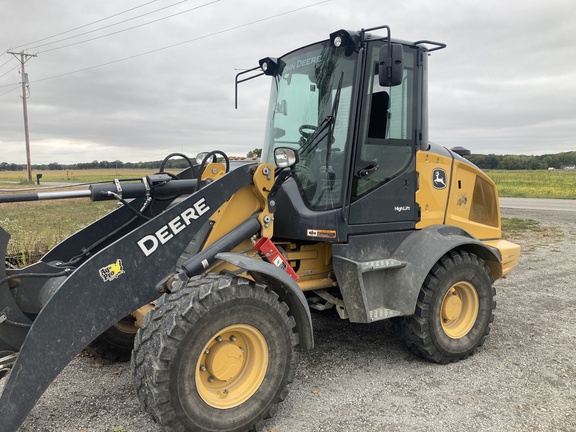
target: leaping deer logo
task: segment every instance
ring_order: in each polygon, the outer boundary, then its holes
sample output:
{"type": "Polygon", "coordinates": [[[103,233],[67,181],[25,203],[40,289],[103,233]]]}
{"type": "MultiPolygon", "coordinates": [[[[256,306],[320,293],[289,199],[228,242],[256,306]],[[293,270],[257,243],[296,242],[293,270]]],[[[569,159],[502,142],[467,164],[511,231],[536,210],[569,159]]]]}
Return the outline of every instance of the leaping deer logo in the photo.
{"type": "Polygon", "coordinates": [[[438,168],[433,171],[433,184],[434,188],[438,189],[442,189],[446,188],[446,172],[442,169],[438,168]]]}

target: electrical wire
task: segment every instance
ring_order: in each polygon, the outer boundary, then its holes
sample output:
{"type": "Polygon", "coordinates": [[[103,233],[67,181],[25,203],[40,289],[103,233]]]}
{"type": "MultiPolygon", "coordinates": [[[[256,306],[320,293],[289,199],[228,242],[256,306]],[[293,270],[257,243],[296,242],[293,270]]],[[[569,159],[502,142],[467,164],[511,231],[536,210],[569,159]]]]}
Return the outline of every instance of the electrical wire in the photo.
{"type": "Polygon", "coordinates": [[[14,48],[18,48],[34,44],[56,37],[78,30],[89,26],[115,17],[126,13],[158,1],[159,0],[152,0],[140,5],[123,11],[101,19],[80,26],[66,31],[31,42],[14,47],[14,48]]]}
{"type": "MultiPolygon", "coordinates": [[[[27,49],[32,50],[39,48],[79,37],[122,24],[160,11],[166,9],[176,6],[190,0],[181,0],[181,1],[165,7],[140,15],[115,23],[102,27],[82,33],[77,35],[71,36],[41,45],[34,46],[27,49]]],[[[134,28],[140,27],[146,25],[174,16],[205,6],[206,5],[202,5],[173,15],[136,26],[115,32],[110,34],[111,35],[131,30],[134,28]]],[[[42,51],[40,52],[46,52],[89,41],[108,36],[107,34],[102,36],[78,42],[73,44],[42,51]]],[[[222,0],[217,0],[211,3],[213,3],[222,0]]]]}
{"type": "Polygon", "coordinates": [[[16,83],[17,87],[15,87],[3,93],[0,93],[0,97],[1,97],[11,92],[20,88],[20,83],[16,83]]]}
{"type": "Polygon", "coordinates": [[[110,65],[118,63],[136,58],[155,53],[182,45],[216,36],[225,33],[273,19],[301,11],[325,3],[332,1],[330,0],[324,0],[306,6],[271,16],[222,30],[174,44],[160,48],[137,54],[119,59],[73,71],[49,77],[39,79],[34,81],[34,83],[45,81],[62,77],[110,65]]]}
{"type": "MultiPolygon", "coordinates": [[[[213,0],[213,1],[171,15],[131,27],[107,34],[81,41],[41,51],[37,53],[44,53],[61,49],[81,44],[114,35],[128,31],[148,25],[170,18],[202,8],[214,4],[223,0],[213,0]]],[[[30,48],[31,49],[39,48],[39,47],[52,44],[51,42],[47,44],[38,46],[30,48]]],[[[53,42],[54,43],[69,39],[76,37],[77,36],[72,37],[53,42]]],[[[132,18],[128,20],[122,21],[124,22],[144,16],[145,14],[138,17],[132,18]]],[[[102,29],[98,29],[83,34],[93,33],[102,29]]],[[[111,27],[121,23],[117,23],[103,28],[111,27]]],[[[189,0],[184,0],[179,3],[182,3],[189,0]]]]}
{"type": "MultiPolygon", "coordinates": [[[[8,60],[1,65],[0,64],[0,68],[1,68],[7,64],[11,61],[15,60],[15,59],[12,55],[8,60]]],[[[2,53],[2,55],[6,54],[7,53],[2,53]]]]}
{"type": "Polygon", "coordinates": [[[0,78],[4,77],[6,75],[16,69],[21,65],[19,64],[18,64],[11,69],[4,73],[5,74],[0,75],[0,78]]]}

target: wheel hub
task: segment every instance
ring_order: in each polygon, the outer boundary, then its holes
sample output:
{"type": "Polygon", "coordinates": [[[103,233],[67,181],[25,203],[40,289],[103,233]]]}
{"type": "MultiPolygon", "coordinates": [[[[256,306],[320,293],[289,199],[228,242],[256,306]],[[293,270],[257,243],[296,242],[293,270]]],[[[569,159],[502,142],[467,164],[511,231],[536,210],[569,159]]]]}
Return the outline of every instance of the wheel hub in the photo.
{"type": "Polygon", "coordinates": [[[268,366],[268,346],[264,337],[260,331],[253,326],[242,324],[227,327],[218,332],[205,346],[198,360],[195,376],[196,389],[201,398],[210,406],[220,409],[228,409],[233,408],[245,402],[252,397],[260,387],[265,378],[268,366]]]}
{"type": "Polygon", "coordinates": [[[447,295],[443,305],[442,314],[445,321],[453,321],[459,317],[462,312],[462,301],[455,290],[451,289],[447,295]]]}
{"type": "Polygon", "coordinates": [[[474,285],[466,281],[462,281],[453,285],[447,292],[442,302],[440,313],[441,324],[446,335],[453,339],[458,339],[466,336],[473,327],[477,319],[479,307],[479,299],[474,285]]]}
{"type": "Polygon", "coordinates": [[[241,349],[231,342],[225,341],[221,341],[212,347],[209,353],[206,357],[206,367],[208,372],[215,378],[222,381],[228,381],[235,378],[240,372],[242,368],[244,359],[241,349]]]}

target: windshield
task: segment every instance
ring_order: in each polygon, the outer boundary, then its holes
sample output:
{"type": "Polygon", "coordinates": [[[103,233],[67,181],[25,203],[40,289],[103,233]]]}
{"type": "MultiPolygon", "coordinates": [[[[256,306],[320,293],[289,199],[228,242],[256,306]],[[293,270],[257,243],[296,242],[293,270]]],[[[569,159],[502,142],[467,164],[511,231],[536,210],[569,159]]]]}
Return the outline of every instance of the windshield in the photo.
{"type": "Polygon", "coordinates": [[[342,180],[344,172],[344,158],[350,120],[353,84],[357,54],[345,57],[344,50],[335,48],[328,42],[316,44],[288,54],[280,59],[281,71],[273,80],[269,108],[265,144],[262,156],[263,161],[273,164],[273,149],[277,147],[291,147],[299,150],[300,160],[296,168],[296,178],[306,204],[313,209],[333,208],[341,206],[342,194],[342,180]]]}

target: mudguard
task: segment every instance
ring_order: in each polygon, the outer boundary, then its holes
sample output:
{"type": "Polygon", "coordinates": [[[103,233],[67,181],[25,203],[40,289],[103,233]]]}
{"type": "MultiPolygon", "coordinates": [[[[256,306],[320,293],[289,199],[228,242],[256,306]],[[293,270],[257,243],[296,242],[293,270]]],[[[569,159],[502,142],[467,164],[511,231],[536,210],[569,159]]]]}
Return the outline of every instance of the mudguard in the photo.
{"type": "Polygon", "coordinates": [[[106,329],[136,309],[160,296],[154,287],[158,281],[172,272],[179,257],[198,231],[208,222],[212,214],[238,190],[252,182],[252,176],[249,165],[237,169],[216,180],[94,255],[71,273],[54,294],[40,312],[29,331],[0,398],[0,429],[4,432],[15,432],[52,381],[73,358],[79,352],[106,329]]]}
{"type": "MultiPolygon", "coordinates": [[[[486,245],[460,228],[444,225],[437,225],[414,231],[402,233],[389,233],[355,236],[350,236],[348,244],[338,244],[333,246],[334,269],[346,306],[351,322],[370,322],[397,316],[408,316],[414,313],[420,289],[426,277],[436,262],[446,253],[457,248],[472,252],[487,262],[491,269],[498,269],[493,263],[501,262],[499,251],[486,245]]],[[[495,272],[494,280],[501,276],[495,272]]]]}
{"type": "Polygon", "coordinates": [[[314,344],[312,324],[310,311],[305,297],[297,283],[284,271],[272,264],[251,258],[241,254],[235,253],[223,253],[216,254],[216,258],[227,262],[247,271],[250,276],[257,282],[267,286],[279,295],[280,300],[286,303],[290,309],[290,311],[296,322],[296,329],[298,333],[300,345],[305,349],[312,349],[314,344]]]}

